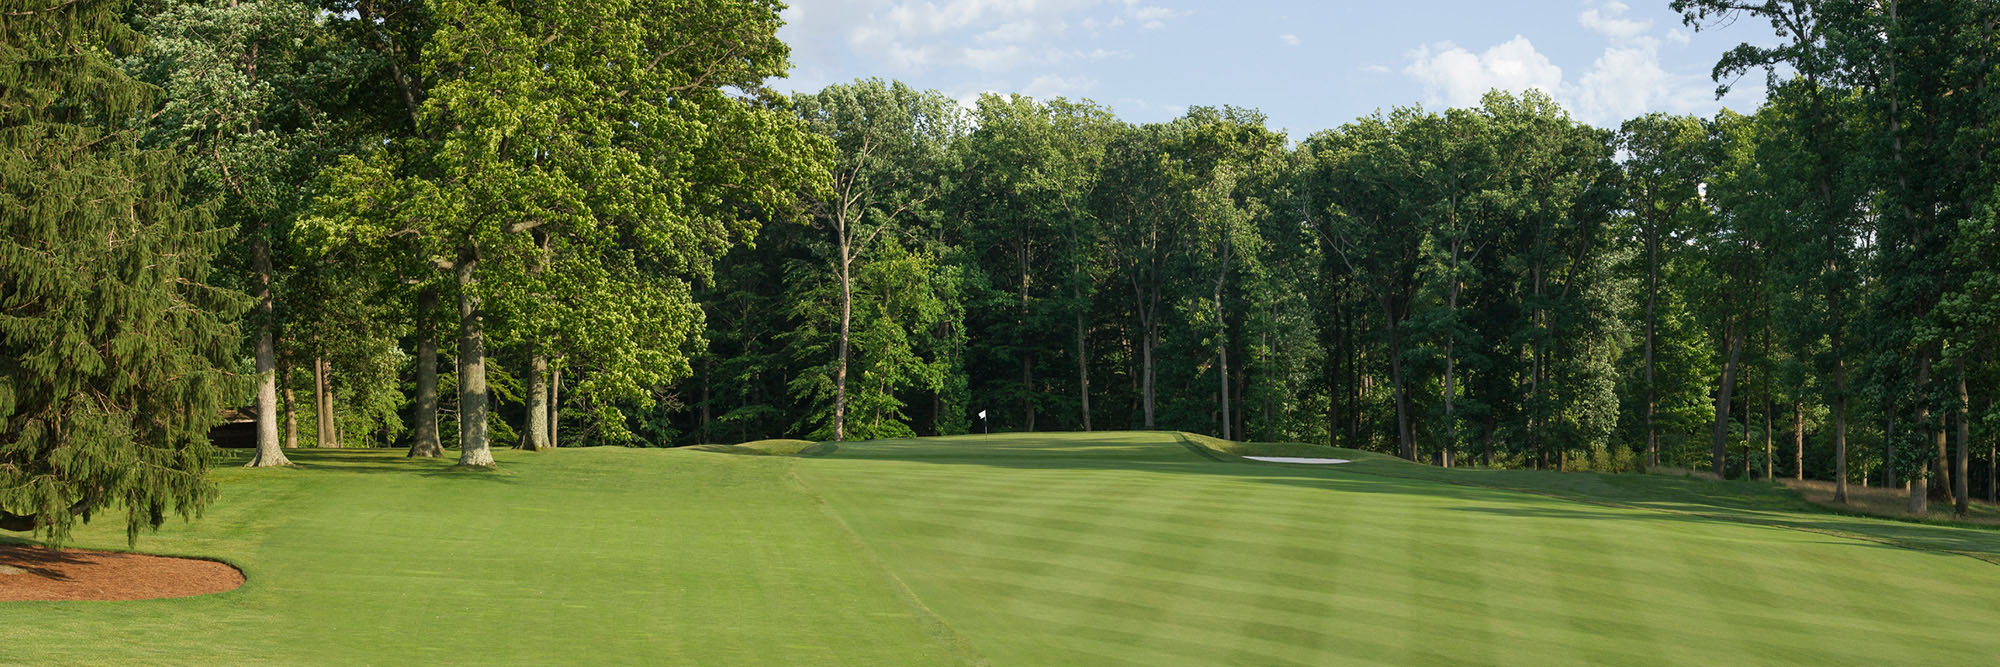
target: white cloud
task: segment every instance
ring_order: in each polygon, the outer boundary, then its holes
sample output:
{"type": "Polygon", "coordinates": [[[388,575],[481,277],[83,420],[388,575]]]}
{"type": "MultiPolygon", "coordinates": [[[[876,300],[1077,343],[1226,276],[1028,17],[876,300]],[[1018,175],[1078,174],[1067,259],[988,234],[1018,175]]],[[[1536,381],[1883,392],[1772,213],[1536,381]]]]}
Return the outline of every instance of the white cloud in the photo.
{"type": "Polygon", "coordinates": [[[1087,77],[1078,76],[1066,77],[1051,74],[1037,77],[1022,89],[1022,94],[1037,99],[1047,99],[1064,96],[1076,96],[1089,91],[1097,86],[1098,82],[1087,77]]]}
{"type": "MultiPolygon", "coordinates": [[[[812,19],[830,11],[843,20],[847,55],[880,62],[886,76],[905,76],[940,67],[963,67],[983,72],[1013,72],[1025,67],[1124,56],[1091,43],[1108,31],[1131,25],[1155,28],[1192,12],[1145,4],[1140,0],[855,0],[841,10],[814,9],[812,19]]],[[[787,19],[808,16],[788,10],[787,19]]]]}
{"type": "Polygon", "coordinates": [[[1454,107],[1475,106],[1486,92],[1495,89],[1517,92],[1538,88],[1554,96],[1562,87],[1562,70],[1537,51],[1527,37],[1518,35],[1513,39],[1476,54],[1448,42],[1422,47],[1409,54],[1410,63],[1403,71],[1417,80],[1424,88],[1428,104],[1454,107]]]}
{"type": "Polygon", "coordinates": [[[1006,23],[982,34],[977,38],[982,42],[1019,42],[1028,41],[1035,37],[1039,32],[1037,24],[1033,21],[1024,20],[1006,23]]]}
{"type": "Polygon", "coordinates": [[[1680,29],[1670,29],[1666,34],[1667,41],[1684,46],[1691,43],[1691,37],[1689,33],[1680,29]]]}
{"type": "Polygon", "coordinates": [[[1165,21],[1191,14],[1191,10],[1179,10],[1156,6],[1140,6],[1136,0],[1125,0],[1128,13],[1133,19],[1141,24],[1144,29],[1151,30],[1164,27],[1165,21]]]}
{"type": "Polygon", "coordinates": [[[1281,42],[1286,45],[1295,47],[1300,45],[1301,41],[1297,35],[1293,34],[1285,34],[1278,36],[1281,42]]]}
{"type": "Polygon", "coordinates": [[[1657,107],[1656,102],[1666,101],[1671,95],[1669,75],[1660,65],[1656,46],[1609,47],[1580,80],[1575,95],[1579,115],[1585,119],[1601,121],[1634,117],[1657,107]]]}
{"type": "Polygon", "coordinates": [[[1589,7],[1579,14],[1579,23],[1585,28],[1602,34],[1615,40],[1627,40],[1639,37],[1649,32],[1652,26],[1652,20],[1635,20],[1622,17],[1629,7],[1621,2],[1614,0],[1596,6],[1589,7]]]}
{"type": "Polygon", "coordinates": [[[1497,89],[1515,93],[1536,88],[1549,94],[1581,121],[1611,127],[1626,119],[1654,111],[1706,114],[1715,108],[1710,82],[1698,74],[1668,71],[1662,64],[1660,52],[1666,42],[1687,43],[1687,34],[1674,28],[1655,33],[1651,21],[1626,18],[1627,5],[1612,1],[1590,4],[1576,17],[1580,25],[1603,36],[1608,45],[1581,76],[1565,79],[1564,72],[1521,35],[1479,53],[1445,42],[1410,51],[1404,72],[1422,85],[1428,106],[1473,107],[1487,91],[1497,89]]]}

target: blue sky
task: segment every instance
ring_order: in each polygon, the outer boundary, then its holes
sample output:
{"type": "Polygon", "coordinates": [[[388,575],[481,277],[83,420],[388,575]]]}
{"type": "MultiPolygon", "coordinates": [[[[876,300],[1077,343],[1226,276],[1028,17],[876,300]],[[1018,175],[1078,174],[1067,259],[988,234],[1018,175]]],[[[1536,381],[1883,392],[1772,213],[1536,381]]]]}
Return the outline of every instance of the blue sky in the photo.
{"type": "Polygon", "coordinates": [[[1192,105],[1257,107],[1295,140],[1381,109],[1418,104],[1431,108],[1472,105],[1487,88],[1547,90],[1579,120],[1605,126],[1651,111],[1708,115],[1724,106],[1748,112],[1764,98],[1762,73],[1748,75],[1720,102],[1708,75],[1720,54],[1742,41],[1770,41],[1769,28],[1756,19],[1698,33],[1683,26],[1664,0],[1626,4],[1611,0],[1551,0],[1544,2],[1407,2],[1292,1],[1188,2],[1170,0],[793,0],[780,35],[794,48],[792,76],[774,85],[784,92],[810,92],[829,84],[867,77],[897,78],[915,86],[940,90],[969,104],[982,92],[1014,92],[1038,97],[1088,98],[1113,108],[1123,119],[1138,122],[1166,121],[1192,105]]]}

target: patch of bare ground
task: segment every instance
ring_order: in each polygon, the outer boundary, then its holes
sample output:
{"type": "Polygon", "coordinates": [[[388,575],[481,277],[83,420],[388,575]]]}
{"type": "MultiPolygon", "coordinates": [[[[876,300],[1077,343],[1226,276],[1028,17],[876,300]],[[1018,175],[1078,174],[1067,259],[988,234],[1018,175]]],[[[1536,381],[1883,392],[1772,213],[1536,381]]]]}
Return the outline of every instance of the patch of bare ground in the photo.
{"type": "Polygon", "coordinates": [[[33,545],[0,543],[0,601],[137,600],[194,596],[233,590],[244,583],[244,574],[230,565],[216,561],[115,552],[65,549],[55,550],[33,545]]]}
{"type": "MultiPolygon", "coordinates": [[[[1834,503],[1834,485],[1831,481],[1782,479],[1784,485],[1799,492],[1808,501],[1832,510],[1890,518],[1909,519],[1907,490],[1900,488],[1868,487],[1848,485],[1848,503],[1843,505],[1834,503]]],[[[1953,507],[1947,502],[1932,500],[1926,521],[1938,523],[1956,523],[2000,527],[2000,506],[1981,500],[1973,500],[1969,505],[1969,516],[1962,519],[1952,516],[1953,507]]]]}

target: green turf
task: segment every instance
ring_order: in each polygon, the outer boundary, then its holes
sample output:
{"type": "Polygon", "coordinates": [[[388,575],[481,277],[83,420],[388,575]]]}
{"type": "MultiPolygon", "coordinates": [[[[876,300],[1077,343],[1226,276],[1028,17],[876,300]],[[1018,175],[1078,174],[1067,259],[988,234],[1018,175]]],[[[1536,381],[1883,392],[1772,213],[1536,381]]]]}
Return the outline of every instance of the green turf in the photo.
{"type": "MultiPolygon", "coordinates": [[[[1428,468],[1345,450],[1210,442],[1169,433],[1014,435],[847,443],[806,456],[731,456],[716,452],[600,449],[501,455],[500,473],[464,472],[373,452],[298,453],[301,471],[221,470],[225,493],[208,519],[145,539],[144,550],[221,556],[245,568],[251,583],[238,592],[196,599],[118,603],[0,603],[0,622],[11,634],[0,662],[591,662],[715,664],[1769,664],[1984,664],[2000,651],[1992,592],[2000,589],[2000,566],[1927,548],[1996,554],[1994,532],[1825,515],[1770,487],[1639,476],[1563,475],[1428,468]],[[1236,453],[1314,454],[1334,451],[1356,463],[1322,467],[1244,462],[1236,453]]],[[[123,543],[110,525],[83,534],[98,547],[123,543]]]]}

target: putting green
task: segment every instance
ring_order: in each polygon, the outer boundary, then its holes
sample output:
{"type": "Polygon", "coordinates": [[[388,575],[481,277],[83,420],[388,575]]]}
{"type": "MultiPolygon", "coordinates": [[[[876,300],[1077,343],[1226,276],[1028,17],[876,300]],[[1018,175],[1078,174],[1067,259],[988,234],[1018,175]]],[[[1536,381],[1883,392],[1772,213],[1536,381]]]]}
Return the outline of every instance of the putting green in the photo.
{"type": "MultiPolygon", "coordinates": [[[[208,518],[142,540],[144,550],[226,557],[250,576],[243,590],[203,598],[119,603],[0,603],[0,622],[12,634],[0,662],[623,662],[713,664],[1359,664],[1984,663],[1999,652],[1999,565],[1891,543],[2000,554],[1996,533],[1847,518],[1801,510],[1778,494],[1707,482],[1565,475],[1560,491],[1617,507],[1485,487],[1545,480],[1541,475],[1426,469],[1348,450],[1290,447],[1257,454],[1337,453],[1355,464],[1312,466],[1249,462],[1166,432],[974,436],[850,443],[815,458],[628,449],[502,452],[499,473],[464,472],[383,452],[299,452],[303,470],[218,470],[224,494],[208,518]]],[[[78,546],[123,546],[108,524],[87,530],[78,546]]]]}

